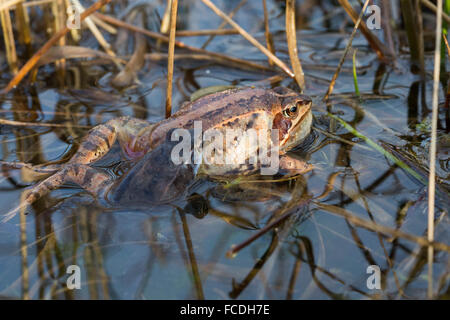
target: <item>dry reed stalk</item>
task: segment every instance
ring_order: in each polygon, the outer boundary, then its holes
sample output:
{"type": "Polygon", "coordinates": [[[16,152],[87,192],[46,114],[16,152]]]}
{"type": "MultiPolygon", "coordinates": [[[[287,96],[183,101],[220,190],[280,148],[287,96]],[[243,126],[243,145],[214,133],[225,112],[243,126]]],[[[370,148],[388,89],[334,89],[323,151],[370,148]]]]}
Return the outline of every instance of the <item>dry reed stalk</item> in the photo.
{"type": "Polygon", "coordinates": [[[300,88],[302,93],[305,89],[305,81],[304,74],[298,54],[297,40],[296,34],[295,11],[295,0],[286,0],[286,34],[290,59],[293,70],[295,74],[295,79],[300,88]]]}
{"type": "Polygon", "coordinates": [[[167,3],[163,17],[161,22],[160,33],[164,34],[168,34],[170,30],[170,23],[172,4],[173,1],[171,0],[167,0],[166,3],[167,3]]]}
{"type": "Polygon", "coordinates": [[[222,11],[218,8],[209,0],[201,0],[202,2],[234,28],[239,31],[239,32],[243,37],[257,48],[276,64],[276,65],[292,78],[296,75],[290,70],[288,66],[277,57],[270,52],[267,48],[262,45],[253,37],[230,18],[222,11]]]}
{"type": "Polygon", "coordinates": [[[92,15],[90,18],[94,23],[102,28],[109,33],[114,35],[117,34],[117,29],[103,21],[96,17],[97,16],[92,15]]]}
{"type": "MultiPolygon", "coordinates": [[[[262,0],[264,13],[264,22],[265,32],[266,44],[267,48],[270,52],[274,54],[275,52],[273,45],[273,41],[272,36],[270,32],[268,17],[268,13],[266,0],[262,0]]],[[[272,60],[268,59],[268,61],[269,65],[273,66],[273,64],[272,60]]]]}
{"type": "Polygon", "coordinates": [[[370,0],[366,0],[359,16],[356,22],[353,30],[346,47],[331,81],[327,91],[323,98],[323,101],[329,100],[328,99],[332,92],[336,81],[347,54],[352,44],[352,42],[354,38],[362,20],[362,18],[370,0]]]}
{"type": "MultiPolygon", "coordinates": [[[[87,17],[84,21],[98,42],[100,44],[107,54],[114,58],[116,57],[116,56],[110,45],[103,36],[91,18],[92,17],[87,17]]],[[[72,0],[73,3],[78,9],[81,13],[85,11],[85,9],[78,0],[72,0]]],[[[115,65],[120,69],[118,70],[122,70],[122,67],[120,63],[117,59],[113,59],[115,65]]]]}
{"type": "Polygon", "coordinates": [[[8,9],[25,0],[2,0],[4,1],[0,1],[0,11],[3,11],[4,9],[8,9]]]}
{"type": "Polygon", "coordinates": [[[449,60],[450,58],[450,47],[447,39],[445,35],[443,33],[443,38],[447,49],[447,53],[449,60]]]}
{"type": "MultiPolygon", "coordinates": [[[[243,0],[227,15],[231,18],[235,17],[234,16],[238,11],[247,1],[248,0],[243,0]]],[[[200,48],[205,49],[213,39],[214,39],[215,35],[211,35],[200,48]]],[[[227,22],[226,21],[222,21],[222,22],[217,29],[220,30],[224,28],[227,24],[227,22]]]]}
{"type": "Polygon", "coordinates": [[[0,12],[0,18],[2,27],[5,46],[6,51],[6,55],[7,61],[11,71],[13,74],[17,73],[18,68],[17,67],[17,57],[14,38],[13,30],[9,10],[9,6],[6,6],[7,1],[3,0],[0,0],[0,5],[3,4],[2,8],[3,8],[0,12]]]}
{"type": "MultiPolygon", "coordinates": [[[[267,70],[269,69],[265,66],[252,62],[222,54],[194,47],[187,45],[180,41],[175,41],[175,46],[189,50],[195,53],[204,54],[225,61],[255,69],[263,70],[267,70]]],[[[166,36],[159,33],[155,32],[135,26],[128,23],[112,17],[98,13],[94,14],[101,19],[119,27],[121,27],[132,31],[141,33],[155,39],[164,41],[165,42],[169,42],[169,38],[166,36]]]]}
{"type": "MultiPolygon", "coordinates": [[[[437,131],[438,109],[439,86],[441,55],[441,44],[442,22],[442,0],[437,0],[437,14],[436,12],[437,19],[436,25],[435,48],[434,63],[433,86],[432,111],[432,124],[430,148],[430,166],[428,188],[428,229],[427,238],[430,243],[434,241],[434,211],[435,193],[436,149],[437,131]]],[[[433,296],[433,264],[434,248],[430,245],[427,252],[428,254],[428,286],[427,295],[430,300],[433,296]]]]}
{"type": "Polygon", "coordinates": [[[168,52],[168,56],[167,79],[166,102],[165,114],[166,118],[171,117],[172,101],[173,77],[174,65],[175,38],[176,34],[176,24],[177,16],[178,0],[172,0],[170,13],[170,30],[168,52]]]}
{"type": "MultiPolygon", "coordinates": [[[[435,4],[428,0],[421,0],[421,3],[432,11],[436,14],[437,12],[437,8],[435,4]]],[[[442,10],[442,18],[448,23],[450,23],[450,16],[449,16],[444,12],[442,10]]]]}
{"type": "MultiPolygon", "coordinates": [[[[166,7],[163,16],[162,21],[161,19],[160,33],[163,34],[167,35],[169,33],[170,29],[170,16],[172,5],[172,0],[167,0],[166,3],[166,7]]],[[[161,40],[158,40],[156,44],[157,49],[159,52],[161,44],[161,40]]]]}
{"type": "MultiPolygon", "coordinates": [[[[62,30],[57,33],[42,46],[27,62],[19,71],[12,80],[8,83],[7,87],[0,91],[0,94],[5,94],[7,93],[21,82],[21,81],[35,65],[39,61],[40,57],[59,41],[59,39],[69,32],[70,29],[66,26],[62,30]]],[[[103,6],[112,1],[110,0],[99,0],[80,15],[80,21],[82,21],[91,14],[103,6]]]]}
{"type": "MultiPolygon", "coordinates": [[[[33,6],[40,6],[45,4],[49,4],[54,0],[37,0],[33,1],[28,1],[23,4],[24,7],[27,8],[33,6]]],[[[69,1],[71,0],[66,0],[69,1]]]]}
{"type": "MultiPolygon", "coordinates": [[[[360,21],[360,27],[361,31],[367,40],[369,44],[376,53],[380,60],[387,61],[386,56],[386,52],[389,52],[383,44],[368,28],[364,21],[360,21]]],[[[359,19],[357,14],[353,8],[347,0],[338,0],[338,1],[348,14],[351,18],[355,24],[359,19]]]]}
{"type": "Polygon", "coordinates": [[[393,35],[391,25],[391,4],[389,0],[382,0],[381,4],[382,6],[381,10],[384,14],[384,18],[382,21],[382,26],[384,34],[386,40],[388,45],[389,53],[391,56],[395,57],[396,53],[395,52],[395,48],[393,39],[393,35]]]}

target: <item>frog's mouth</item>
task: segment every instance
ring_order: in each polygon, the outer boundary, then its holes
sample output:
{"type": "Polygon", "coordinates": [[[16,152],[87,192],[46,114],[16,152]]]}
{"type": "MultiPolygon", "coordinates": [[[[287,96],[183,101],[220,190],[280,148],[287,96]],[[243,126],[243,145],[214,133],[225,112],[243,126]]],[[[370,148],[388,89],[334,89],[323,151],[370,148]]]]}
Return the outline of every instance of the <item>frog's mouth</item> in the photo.
{"type": "Polygon", "coordinates": [[[303,113],[297,122],[290,128],[288,133],[286,137],[279,145],[289,149],[293,147],[299,143],[309,134],[311,126],[312,120],[311,103],[308,107],[307,111],[303,113]],[[290,146],[288,143],[288,141],[292,141],[294,145],[290,146]]]}

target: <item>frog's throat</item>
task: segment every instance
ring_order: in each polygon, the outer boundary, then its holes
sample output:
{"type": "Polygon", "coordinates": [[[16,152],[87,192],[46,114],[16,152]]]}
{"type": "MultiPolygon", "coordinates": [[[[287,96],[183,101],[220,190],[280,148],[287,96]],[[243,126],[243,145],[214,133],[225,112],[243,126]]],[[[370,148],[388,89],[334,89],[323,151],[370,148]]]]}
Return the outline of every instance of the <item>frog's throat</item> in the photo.
{"type": "MultiPolygon", "coordinates": [[[[297,128],[298,130],[299,125],[304,123],[304,121],[307,117],[311,117],[311,121],[312,119],[311,109],[310,109],[302,115],[297,122],[290,127],[285,139],[282,139],[284,140],[280,142],[280,147],[285,145],[289,140],[291,136],[290,133],[292,132],[296,132],[297,128]]],[[[305,138],[307,134],[311,130],[307,129],[305,133],[301,134],[301,136],[305,136],[301,138],[301,139],[305,138]]],[[[300,131],[304,132],[305,131],[304,129],[300,129],[300,131]]],[[[310,124],[309,124],[305,126],[310,128],[310,124]]],[[[310,121],[309,119],[308,122],[310,121]]]]}

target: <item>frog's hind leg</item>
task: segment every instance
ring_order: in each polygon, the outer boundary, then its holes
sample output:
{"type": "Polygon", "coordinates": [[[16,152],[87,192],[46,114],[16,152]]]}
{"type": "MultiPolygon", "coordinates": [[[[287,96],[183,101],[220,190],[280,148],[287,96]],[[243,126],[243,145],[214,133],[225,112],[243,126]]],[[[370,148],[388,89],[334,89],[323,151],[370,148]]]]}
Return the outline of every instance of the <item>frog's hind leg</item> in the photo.
{"type": "Polygon", "coordinates": [[[118,140],[122,148],[130,151],[129,158],[136,158],[142,155],[140,153],[145,153],[150,146],[145,144],[139,146],[139,153],[135,153],[134,142],[137,136],[146,132],[146,128],[153,128],[146,121],[129,117],[118,117],[110,120],[104,124],[99,125],[91,129],[87,135],[82,141],[76,154],[71,158],[67,164],[61,166],[59,170],[54,167],[47,169],[50,171],[56,169],[53,175],[45,179],[27,191],[26,196],[18,207],[9,213],[12,214],[32,203],[44,195],[68,182],[76,183],[88,191],[95,195],[104,186],[109,182],[109,176],[87,165],[98,160],[107,154],[114,142],[118,140]]]}
{"type": "Polygon", "coordinates": [[[94,195],[98,194],[108,185],[112,178],[107,174],[87,165],[79,164],[71,164],[49,177],[39,183],[29,190],[25,200],[29,205],[44,195],[66,183],[73,183],[77,184],[90,193],[94,195]]]}
{"type": "Polygon", "coordinates": [[[62,169],[26,191],[20,205],[5,216],[6,221],[10,219],[17,211],[33,203],[51,191],[58,188],[65,183],[73,183],[77,184],[90,193],[94,195],[100,194],[107,190],[112,178],[107,174],[87,165],[81,164],[68,164],[62,169]]]}

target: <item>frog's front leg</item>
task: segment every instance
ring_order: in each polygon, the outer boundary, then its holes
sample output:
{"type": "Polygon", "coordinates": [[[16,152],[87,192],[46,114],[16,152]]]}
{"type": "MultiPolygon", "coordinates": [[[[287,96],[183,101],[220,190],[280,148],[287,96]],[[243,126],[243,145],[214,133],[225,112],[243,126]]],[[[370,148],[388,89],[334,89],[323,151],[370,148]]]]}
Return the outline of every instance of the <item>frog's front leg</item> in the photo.
{"type": "Polygon", "coordinates": [[[314,167],[306,162],[289,156],[287,155],[281,155],[279,161],[279,172],[283,174],[292,175],[303,174],[312,170],[314,167]]]}

